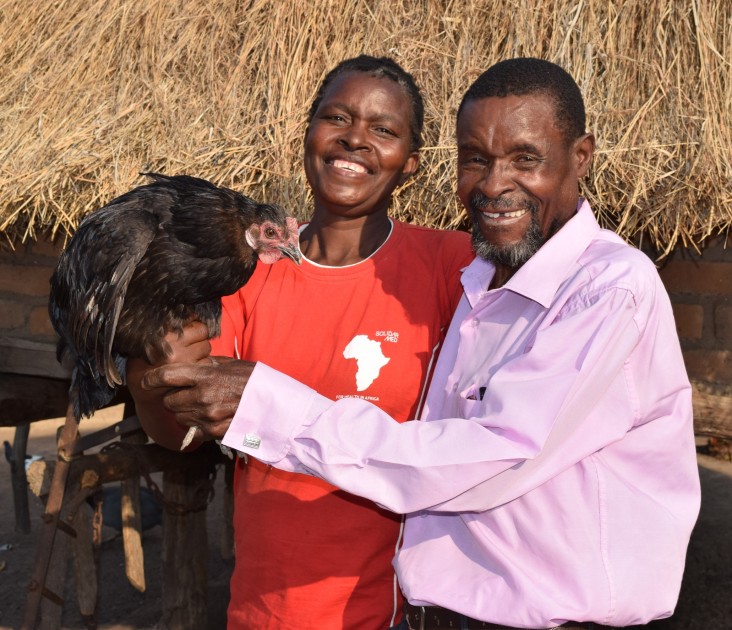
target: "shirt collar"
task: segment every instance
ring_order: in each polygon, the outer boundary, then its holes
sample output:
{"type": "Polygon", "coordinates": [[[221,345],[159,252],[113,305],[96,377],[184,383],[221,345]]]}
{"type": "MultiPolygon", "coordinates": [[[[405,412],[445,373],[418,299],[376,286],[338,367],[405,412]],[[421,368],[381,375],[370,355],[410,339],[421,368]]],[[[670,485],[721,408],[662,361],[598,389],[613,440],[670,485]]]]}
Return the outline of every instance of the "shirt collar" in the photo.
{"type": "MultiPolygon", "coordinates": [[[[576,214],[525,263],[509,280],[501,289],[517,293],[548,307],[560,285],[568,275],[570,267],[575,264],[579,257],[587,248],[600,229],[588,202],[580,197],[576,214]]],[[[486,292],[495,271],[493,264],[477,257],[465,270],[462,277],[462,283],[471,306],[475,305],[486,292]]]]}

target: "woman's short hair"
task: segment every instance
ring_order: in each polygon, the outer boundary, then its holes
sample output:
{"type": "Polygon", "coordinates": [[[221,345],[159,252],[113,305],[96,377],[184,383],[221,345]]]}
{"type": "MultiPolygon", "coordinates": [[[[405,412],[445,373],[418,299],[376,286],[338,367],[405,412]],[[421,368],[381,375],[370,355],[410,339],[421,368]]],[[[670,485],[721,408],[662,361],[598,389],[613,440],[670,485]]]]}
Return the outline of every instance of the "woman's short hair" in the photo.
{"type": "Polygon", "coordinates": [[[389,57],[375,57],[367,55],[362,55],[344,60],[334,67],[325,77],[321,83],[308,115],[308,125],[309,125],[323,98],[329,86],[337,76],[347,73],[361,73],[380,78],[387,78],[399,84],[405,91],[409,97],[411,102],[410,139],[410,150],[415,151],[420,149],[423,143],[422,136],[424,117],[424,103],[419,89],[412,75],[402,68],[399,64],[389,57]]]}

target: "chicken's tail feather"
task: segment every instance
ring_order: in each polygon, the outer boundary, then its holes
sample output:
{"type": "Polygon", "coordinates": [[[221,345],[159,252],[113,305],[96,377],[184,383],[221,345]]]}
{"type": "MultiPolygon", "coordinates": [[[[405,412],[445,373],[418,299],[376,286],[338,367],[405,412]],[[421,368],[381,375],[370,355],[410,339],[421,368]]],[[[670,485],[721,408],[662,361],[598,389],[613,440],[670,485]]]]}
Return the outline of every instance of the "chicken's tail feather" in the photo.
{"type": "MultiPolygon", "coordinates": [[[[117,388],[109,385],[104,375],[94,371],[89,365],[77,364],[72,373],[71,382],[69,391],[75,417],[77,421],[84,417],[91,417],[99,409],[109,404],[115,395],[117,388]]],[[[116,369],[124,380],[126,364],[126,358],[117,355],[114,360],[116,369]]]]}

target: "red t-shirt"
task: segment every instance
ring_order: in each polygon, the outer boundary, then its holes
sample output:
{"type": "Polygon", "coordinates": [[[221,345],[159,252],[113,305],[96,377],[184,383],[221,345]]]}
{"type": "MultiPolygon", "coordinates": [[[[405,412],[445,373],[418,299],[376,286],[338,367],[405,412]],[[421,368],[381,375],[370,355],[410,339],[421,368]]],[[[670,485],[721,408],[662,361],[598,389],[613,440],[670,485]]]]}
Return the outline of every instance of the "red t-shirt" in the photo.
{"type": "MultiPolygon", "coordinates": [[[[284,260],[272,265],[258,265],[253,277],[239,292],[224,299],[221,337],[213,341],[213,353],[263,362],[303,382],[331,399],[355,396],[370,400],[401,422],[417,416],[432,365],[462,291],[459,281],[460,271],[473,257],[468,233],[444,232],[396,222],[389,238],[377,252],[364,262],[345,267],[323,267],[304,260],[301,267],[284,260]]],[[[228,629],[278,630],[371,629],[386,628],[400,617],[401,598],[391,563],[400,538],[401,517],[381,509],[371,502],[345,493],[318,478],[278,471],[253,459],[240,459],[235,474],[235,529],[236,563],[231,583],[228,629]]]]}

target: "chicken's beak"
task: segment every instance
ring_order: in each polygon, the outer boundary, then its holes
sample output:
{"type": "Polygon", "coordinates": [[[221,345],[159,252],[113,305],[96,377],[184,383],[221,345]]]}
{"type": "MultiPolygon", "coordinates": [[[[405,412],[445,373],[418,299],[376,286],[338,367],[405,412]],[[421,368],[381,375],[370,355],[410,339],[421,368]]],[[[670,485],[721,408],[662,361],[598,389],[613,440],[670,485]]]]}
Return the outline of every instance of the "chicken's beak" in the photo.
{"type": "Polygon", "coordinates": [[[300,265],[302,261],[302,254],[299,248],[299,242],[296,240],[294,244],[292,243],[277,246],[277,249],[285,256],[289,258],[298,265],[300,265]]]}
{"type": "Polygon", "coordinates": [[[299,248],[299,232],[297,220],[293,217],[289,216],[285,218],[289,237],[286,243],[282,244],[276,247],[283,255],[289,258],[298,265],[300,265],[302,261],[302,254],[299,248]]]}

